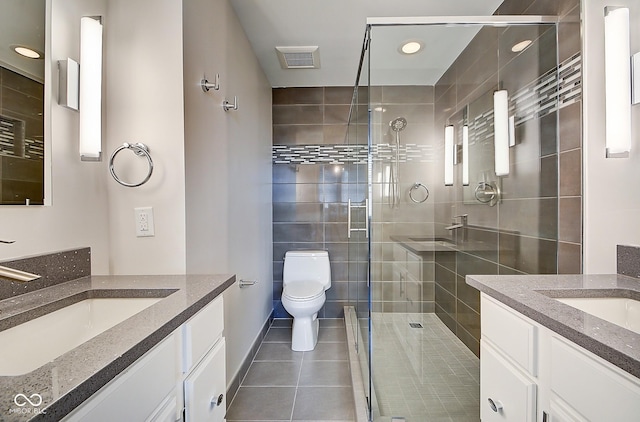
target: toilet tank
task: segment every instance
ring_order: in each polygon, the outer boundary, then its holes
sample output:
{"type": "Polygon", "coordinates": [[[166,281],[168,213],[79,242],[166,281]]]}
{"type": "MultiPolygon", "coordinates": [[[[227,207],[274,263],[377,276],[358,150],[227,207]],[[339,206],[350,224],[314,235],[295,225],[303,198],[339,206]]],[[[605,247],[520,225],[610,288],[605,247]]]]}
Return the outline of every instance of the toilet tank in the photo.
{"type": "Polygon", "coordinates": [[[331,272],[328,252],[323,250],[294,250],[285,253],[283,273],[283,285],[297,281],[316,281],[322,283],[326,291],[331,286],[331,272]]]}

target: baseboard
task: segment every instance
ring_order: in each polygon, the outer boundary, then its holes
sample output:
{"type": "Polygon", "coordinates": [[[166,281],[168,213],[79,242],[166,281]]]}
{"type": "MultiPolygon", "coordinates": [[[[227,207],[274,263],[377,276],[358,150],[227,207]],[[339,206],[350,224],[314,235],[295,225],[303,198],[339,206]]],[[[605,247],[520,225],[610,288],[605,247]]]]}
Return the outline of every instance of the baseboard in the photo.
{"type": "Polygon", "coordinates": [[[258,335],[256,337],[249,352],[240,366],[240,368],[230,383],[227,389],[227,410],[231,403],[240,386],[241,382],[248,371],[251,364],[266,334],[274,319],[273,310],[266,320],[258,335]]]}

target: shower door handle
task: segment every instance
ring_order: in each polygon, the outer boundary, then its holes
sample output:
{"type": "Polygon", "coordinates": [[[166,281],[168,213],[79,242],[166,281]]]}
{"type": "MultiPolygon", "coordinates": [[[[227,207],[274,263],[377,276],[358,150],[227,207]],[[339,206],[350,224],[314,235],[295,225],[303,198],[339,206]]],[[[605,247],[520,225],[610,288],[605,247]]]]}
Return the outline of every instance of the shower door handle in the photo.
{"type": "Polygon", "coordinates": [[[348,238],[351,238],[351,233],[354,232],[365,231],[365,237],[368,238],[369,225],[368,212],[368,199],[364,199],[364,204],[356,205],[352,205],[350,198],[348,201],[348,238]],[[352,228],[352,210],[357,208],[365,208],[365,228],[352,228]]]}

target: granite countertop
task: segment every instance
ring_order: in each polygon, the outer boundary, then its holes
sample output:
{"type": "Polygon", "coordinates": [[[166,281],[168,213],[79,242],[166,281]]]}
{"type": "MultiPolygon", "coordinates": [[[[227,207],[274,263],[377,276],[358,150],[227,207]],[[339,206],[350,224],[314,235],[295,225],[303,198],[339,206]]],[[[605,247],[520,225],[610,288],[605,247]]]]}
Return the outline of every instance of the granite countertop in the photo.
{"type": "MultiPolygon", "coordinates": [[[[158,302],[32,372],[15,376],[0,376],[0,420],[24,421],[28,420],[57,421],[80,404],[186,321],[235,282],[235,275],[219,275],[115,276],[94,276],[81,278],[0,301],[0,331],[37,315],[42,306],[56,307],[55,303],[68,303],[73,295],[107,297],[165,297],[158,302]],[[38,393],[42,398],[42,404],[36,408],[18,407],[14,401],[16,394],[23,394],[27,397],[38,393]]],[[[2,347],[11,347],[3,343],[2,347]]]]}
{"type": "Polygon", "coordinates": [[[481,275],[466,277],[466,282],[470,285],[597,355],[636,377],[640,377],[640,334],[634,332],[557,301],[552,298],[587,297],[623,297],[640,300],[640,279],[621,275],[535,275],[497,276],[481,275]]]}
{"type": "Polygon", "coordinates": [[[427,237],[398,236],[393,235],[389,238],[398,243],[406,249],[418,255],[421,255],[436,252],[480,252],[495,251],[495,245],[476,240],[468,240],[456,242],[448,238],[440,237],[431,238],[427,237]]]}

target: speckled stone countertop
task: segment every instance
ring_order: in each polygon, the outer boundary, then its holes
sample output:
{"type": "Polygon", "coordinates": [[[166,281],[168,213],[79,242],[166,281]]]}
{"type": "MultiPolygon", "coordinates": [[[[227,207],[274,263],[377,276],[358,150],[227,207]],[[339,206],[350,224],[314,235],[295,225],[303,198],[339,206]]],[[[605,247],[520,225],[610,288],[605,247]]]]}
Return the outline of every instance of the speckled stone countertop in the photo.
{"type": "MultiPolygon", "coordinates": [[[[73,301],[72,296],[105,297],[165,297],[158,302],[32,372],[16,376],[0,376],[0,420],[21,421],[31,420],[57,421],[75,408],[210,302],[236,281],[234,275],[170,275],[166,276],[92,276],[70,281],[0,301],[0,330],[10,327],[39,315],[44,304],[49,308],[48,312],[73,301]],[[23,394],[27,397],[38,393],[42,398],[42,404],[36,408],[18,407],[14,401],[17,394],[23,394]]],[[[11,347],[3,343],[2,347],[11,347]]]]}
{"type": "Polygon", "coordinates": [[[557,301],[552,298],[589,297],[622,297],[640,300],[640,279],[621,275],[542,275],[496,276],[466,276],[466,283],[496,299],[544,326],[561,335],[635,376],[640,378],[640,334],[636,333],[557,301]]]}

